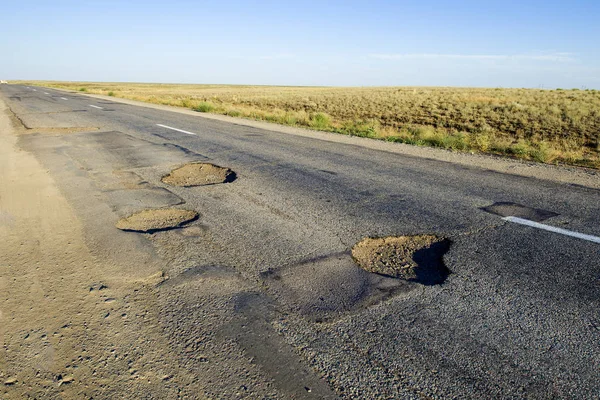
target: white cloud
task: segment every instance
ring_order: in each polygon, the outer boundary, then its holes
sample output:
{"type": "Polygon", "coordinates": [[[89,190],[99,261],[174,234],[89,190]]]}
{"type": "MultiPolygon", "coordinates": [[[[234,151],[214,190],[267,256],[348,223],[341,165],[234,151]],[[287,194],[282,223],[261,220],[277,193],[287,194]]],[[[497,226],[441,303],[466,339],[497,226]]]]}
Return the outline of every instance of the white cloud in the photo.
{"type": "Polygon", "coordinates": [[[446,54],[422,53],[374,54],[369,55],[370,58],[385,60],[420,59],[451,60],[463,60],[486,61],[535,61],[558,62],[572,62],[577,60],[572,53],[557,52],[555,53],[521,54],[509,55],[487,55],[477,54],[473,55],[463,54],[446,54]]]}

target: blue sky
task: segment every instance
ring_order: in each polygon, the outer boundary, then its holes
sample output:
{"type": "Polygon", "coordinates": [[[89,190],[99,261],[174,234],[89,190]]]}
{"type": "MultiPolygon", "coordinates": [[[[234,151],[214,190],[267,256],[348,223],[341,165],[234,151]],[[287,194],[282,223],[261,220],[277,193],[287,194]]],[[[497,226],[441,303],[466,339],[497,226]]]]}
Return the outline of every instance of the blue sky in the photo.
{"type": "Polygon", "coordinates": [[[387,85],[600,88],[600,1],[459,1],[295,1],[141,1],[24,1],[3,3],[0,15],[0,78],[99,81],[358,86],[387,85]]]}

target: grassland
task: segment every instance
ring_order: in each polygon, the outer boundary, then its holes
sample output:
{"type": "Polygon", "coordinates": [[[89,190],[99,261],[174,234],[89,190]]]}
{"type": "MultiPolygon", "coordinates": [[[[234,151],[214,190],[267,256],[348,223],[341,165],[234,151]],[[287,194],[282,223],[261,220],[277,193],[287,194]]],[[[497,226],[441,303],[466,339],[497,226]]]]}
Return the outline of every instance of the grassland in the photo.
{"type": "Polygon", "coordinates": [[[390,141],[438,147],[460,151],[489,153],[548,163],[561,163],[600,168],[600,90],[560,90],[394,87],[359,88],[295,87],[111,83],[45,82],[26,82],[45,86],[113,96],[153,103],[185,107],[198,111],[222,114],[390,141]]]}

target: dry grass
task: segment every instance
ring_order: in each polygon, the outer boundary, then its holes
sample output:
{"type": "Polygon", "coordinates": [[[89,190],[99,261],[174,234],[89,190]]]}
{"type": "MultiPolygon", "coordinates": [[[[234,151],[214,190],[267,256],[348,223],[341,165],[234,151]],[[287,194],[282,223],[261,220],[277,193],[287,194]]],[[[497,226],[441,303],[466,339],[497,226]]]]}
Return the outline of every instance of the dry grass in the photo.
{"type": "Polygon", "coordinates": [[[363,88],[290,87],[210,85],[51,82],[26,82],[32,84],[114,96],[153,103],[185,107],[201,112],[208,112],[248,118],[378,139],[464,151],[491,153],[548,163],[562,163],[600,168],[600,91],[559,90],[396,87],[363,88]]]}

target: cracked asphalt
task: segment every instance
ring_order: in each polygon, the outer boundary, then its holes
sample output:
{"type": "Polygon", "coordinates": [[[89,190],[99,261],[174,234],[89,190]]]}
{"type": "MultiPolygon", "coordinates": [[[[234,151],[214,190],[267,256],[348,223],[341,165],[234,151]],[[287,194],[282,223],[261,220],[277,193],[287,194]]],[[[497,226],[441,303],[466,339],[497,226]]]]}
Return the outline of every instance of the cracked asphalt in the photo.
{"type": "MultiPolygon", "coordinates": [[[[546,179],[500,172],[472,165],[401,153],[402,145],[388,143],[377,149],[357,143],[346,143],[256,127],[242,120],[231,122],[49,89],[35,92],[22,85],[2,85],[0,93],[13,115],[19,148],[32,154],[48,172],[82,224],[83,239],[97,259],[128,261],[127,280],[135,276],[136,262],[147,273],[148,258],[160,270],[140,307],[146,307],[153,332],[160,331],[158,343],[167,343],[173,374],[137,393],[147,397],[296,399],[327,398],[362,399],[383,398],[571,398],[600,398],[600,244],[508,222],[482,209],[497,203],[512,203],[548,212],[544,224],[600,237],[600,189],[585,183],[600,177],[591,170],[583,183],[572,169],[547,167],[546,179]],[[452,242],[443,259],[450,273],[441,285],[424,285],[370,273],[356,267],[349,250],[366,237],[381,237],[432,234],[452,242]],[[176,207],[197,211],[200,217],[182,228],[149,234],[117,231],[114,222],[139,210],[176,207]],[[234,182],[200,187],[177,187],[163,183],[160,178],[188,162],[206,162],[231,169],[236,175],[234,182]],[[561,181],[551,179],[555,169],[561,181]]],[[[4,393],[16,397],[27,391],[12,383],[3,387],[4,393]]],[[[70,388],[84,383],[85,376],[75,376],[70,388]]],[[[2,276],[10,280],[11,268],[3,267],[2,276]]],[[[128,398],[126,381],[121,392],[114,393],[128,398]]],[[[84,393],[104,397],[92,387],[84,393]]],[[[9,366],[18,377],[19,365],[9,366]]]]}

